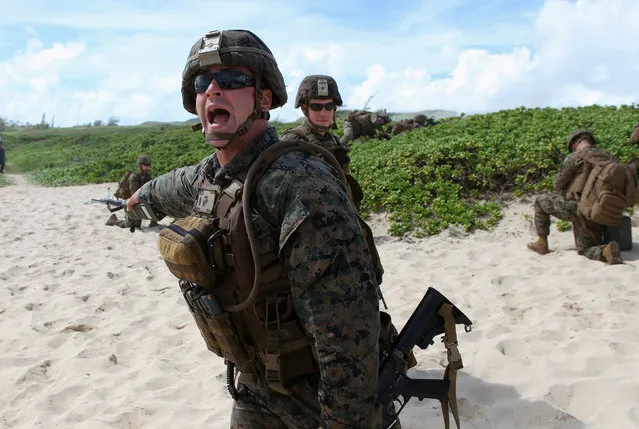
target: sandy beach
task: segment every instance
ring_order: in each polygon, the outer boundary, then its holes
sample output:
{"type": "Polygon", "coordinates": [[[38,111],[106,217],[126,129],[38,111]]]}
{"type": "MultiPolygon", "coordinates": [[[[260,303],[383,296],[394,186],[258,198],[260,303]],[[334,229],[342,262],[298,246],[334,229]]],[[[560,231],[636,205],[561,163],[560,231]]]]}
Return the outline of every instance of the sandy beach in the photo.
{"type": "MultiPolygon", "coordinates": [[[[53,188],[31,185],[20,176],[8,175],[16,184],[0,190],[0,428],[130,429],[147,428],[228,428],[232,401],[226,390],[224,361],[207,351],[176,284],[157,251],[157,235],[161,226],[134,232],[104,225],[109,215],[105,207],[88,201],[105,195],[108,184],[53,188]]],[[[629,429],[639,427],[639,276],[639,246],[622,254],[626,264],[610,266],[581,257],[575,251],[572,232],[551,231],[551,254],[542,257],[525,248],[532,238],[530,201],[508,205],[504,218],[493,232],[459,233],[453,229],[428,239],[399,239],[388,236],[381,215],[371,221],[386,272],[383,291],[395,323],[401,328],[429,286],[435,287],[464,311],[475,322],[471,334],[457,328],[465,367],[458,377],[459,406],[463,429],[555,428],[560,429],[602,428],[629,429]]],[[[443,428],[439,402],[411,400],[402,414],[403,429],[443,428]]],[[[443,346],[437,340],[434,346],[416,353],[419,363],[409,374],[414,377],[442,377],[445,354],[443,346]]],[[[634,242],[639,242],[639,229],[633,228],[634,242]]]]}

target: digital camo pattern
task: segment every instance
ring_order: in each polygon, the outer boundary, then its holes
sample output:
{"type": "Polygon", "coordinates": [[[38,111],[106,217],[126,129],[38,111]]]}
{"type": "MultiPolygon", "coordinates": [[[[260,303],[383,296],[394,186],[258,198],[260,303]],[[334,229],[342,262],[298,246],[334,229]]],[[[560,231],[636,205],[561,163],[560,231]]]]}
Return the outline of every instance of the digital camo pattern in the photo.
{"type": "Polygon", "coordinates": [[[337,160],[345,173],[349,173],[350,158],[348,154],[350,150],[346,145],[341,143],[335,135],[329,132],[325,132],[323,135],[309,125],[306,119],[302,124],[295,128],[286,130],[281,137],[281,141],[293,141],[298,140],[301,138],[310,143],[318,145],[330,151],[337,160]]]}
{"type": "MultiPolygon", "coordinates": [[[[143,173],[140,171],[135,171],[130,174],[128,184],[131,196],[134,193],[146,183],[152,179],[149,173],[143,173]]],[[[141,220],[132,219],[127,215],[125,214],[126,220],[122,221],[118,221],[118,226],[123,227],[130,227],[141,228],[141,220]]]]}
{"type": "Polygon", "coordinates": [[[343,136],[341,140],[343,144],[357,139],[361,137],[371,138],[378,137],[387,137],[383,132],[383,128],[386,123],[390,122],[390,117],[381,113],[365,112],[355,112],[350,114],[348,118],[344,121],[343,128],[343,136]]]}
{"type": "Polygon", "coordinates": [[[563,195],[564,195],[573,179],[583,171],[585,164],[585,162],[581,156],[579,156],[577,152],[570,152],[564,159],[561,167],[554,181],[554,191],[563,195]]]}
{"type": "Polygon", "coordinates": [[[636,123],[629,139],[630,143],[639,144],[639,122],[636,123]]]}
{"type": "MultiPolygon", "coordinates": [[[[357,180],[349,173],[350,157],[347,155],[350,150],[347,145],[340,142],[335,135],[329,132],[322,135],[305,121],[296,128],[286,130],[281,138],[283,141],[294,140],[301,138],[307,142],[321,146],[331,152],[338,162],[345,174],[350,190],[352,200],[358,211],[363,197],[363,191],[357,180]]],[[[376,266],[377,284],[381,284],[383,277],[384,270],[376,247],[371,229],[365,223],[363,219],[360,219],[360,224],[364,233],[374,266],[376,266]]]]}
{"type": "Polygon", "coordinates": [[[129,177],[129,187],[131,194],[135,193],[141,187],[152,179],[149,173],[143,173],[139,171],[134,171],[129,177]]]}
{"type": "MultiPolygon", "coordinates": [[[[605,261],[603,254],[603,235],[604,227],[595,223],[586,220],[577,214],[578,200],[566,198],[564,195],[574,178],[584,171],[585,161],[575,152],[571,152],[564,160],[555,180],[554,187],[556,193],[542,194],[535,199],[534,208],[534,221],[537,234],[541,236],[548,236],[550,231],[550,215],[572,223],[575,243],[579,254],[594,260],[605,261]]],[[[598,150],[592,148],[590,150],[598,150]]]]}
{"type": "MultiPolygon", "coordinates": [[[[241,420],[243,413],[237,410],[252,402],[259,409],[267,409],[287,426],[272,427],[316,428],[320,425],[331,428],[361,427],[374,428],[381,426],[381,419],[374,411],[377,384],[378,364],[379,307],[373,268],[354,208],[349,202],[346,187],[337,172],[328,164],[305,153],[291,152],[279,158],[262,177],[251,200],[253,207],[252,219],[260,226],[255,230],[262,255],[268,252],[277,254],[287,262],[294,306],[303,328],[313,343],[319,367],[317,391],[310,395],[295,392],[279,401],[277,393],[262,386],[252,386],[253,396],[268,398],[266,403],[248,397],[235,406],[234,416],[241,420]]],[[[171,216],[180,217],[190,213],[197,193],[199,178],[203,175],[224,188],[236,174],[248,168],[252,160],[263,150],[278,141],[276,130],[270,126],[263,136],[221,168],[214,154],[197,165],[175,170],[150,182],[140,190],[139,200],[152,204],[171,216]]],[[[264,424],[273,420],[265,410],[257,419],[264,424]]],[[[238,420],[234,417],[232,427],[253,427],[238,420]]]]}
{"type": "Polygon", "coordinates": [[[396,122],[393,127],[391,131],[392,135],[397,135],[407,131],[413,130],[413,129],[422,127],[423,125],[419,123],[413,119],[403,119],[396,122]]]}

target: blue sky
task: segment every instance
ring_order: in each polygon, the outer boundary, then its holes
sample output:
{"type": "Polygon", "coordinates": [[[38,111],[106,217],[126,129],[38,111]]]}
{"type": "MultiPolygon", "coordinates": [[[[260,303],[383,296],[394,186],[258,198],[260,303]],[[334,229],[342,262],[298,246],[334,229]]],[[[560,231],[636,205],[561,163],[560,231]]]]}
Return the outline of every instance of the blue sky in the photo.
{"type": "Polygon", "coordinates": [[[259,35],[273,51],[286,81],[290,103],[271,112],[274,119],[292,120],[301,116],[292,103],[301,78],[309,74],[329,74],[335,77],[348,108],[361,108],[370,98],[370,107],[402,112],[426,109],[444,109],[470,113],[491,111],[522,106],[573,106],[595,104],[627,104],[639,102],[639,26],[635,25],[639,10],[638,0],[487,0],[482,2],[466,0],[350,1],[197,1],[193,0],[87,1],[0,0],[0,117],[37,124],[45,112],[49,121],[54,114],[56,126],[70,126],[118,116],[123,126],[151,120],[160,121],[184,120],[193,116],[182,109],[180,90],[181,73],[191,45],[210,29],[245,28],[259,35]]]}

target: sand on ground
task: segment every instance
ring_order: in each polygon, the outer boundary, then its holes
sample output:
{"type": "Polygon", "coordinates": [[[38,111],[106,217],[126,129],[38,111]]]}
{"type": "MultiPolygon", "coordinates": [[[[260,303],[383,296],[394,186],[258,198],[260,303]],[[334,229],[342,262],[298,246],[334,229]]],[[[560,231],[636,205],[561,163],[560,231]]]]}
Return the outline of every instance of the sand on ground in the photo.
{"type": "MultiPolygon", "coordinates": [[[[221,359],[207,351],[173,278],[157,251],[158,226],[131,233],[126,229],[104,226],[109,214],[104,206],[88,202],[90,198],[104,196],[108,184],[53,188],[34,186],[18,175],[7,175],[16,183],[0,191],[0,428],[80,428],[84,429],[191,428],[228,428],[232,403],[225,386],[225,367],[221,359]]],[[[495,231],[466,234],[453,229],[426,239],[399,239],[388,236],[383,215],[371,220],[386,273],[382,289],[395,323],[401,327],[429,286],[437,288],[474,320],[472,333],[457,329],[465,367],[458,377],[459,405],[463,429],[555,428],[559,429],[602,428],[639,428],[639,288],[637,281],[639,248],[623,253],[624,265],[610,266],[577,255],[571,232],[551,231],[551,254],[542,257],[526,249],[526,243],[533,239],[530,202],[510,203],[495,231]]],[[[410,400],[401,416],[404,429],[443,428],[439,402],[410,400]]],[[[408,373],[413,377],[442,377],[446,355],[438,340],[434,346],[416,352],[419,365],[408,373]]]]}

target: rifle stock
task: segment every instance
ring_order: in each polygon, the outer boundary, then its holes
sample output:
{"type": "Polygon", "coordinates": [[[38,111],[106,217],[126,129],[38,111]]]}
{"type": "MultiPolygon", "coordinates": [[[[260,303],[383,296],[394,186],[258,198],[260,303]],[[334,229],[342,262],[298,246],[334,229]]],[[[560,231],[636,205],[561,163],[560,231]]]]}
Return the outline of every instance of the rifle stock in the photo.
{"type": "MultiPolygon", "coordinates": [[[[432,344],[435,336],[442,334],[445,330],[445,320],[440,314],[440,310],[444,304],[452,305],[452,317],[455,324],[464,324],[468,333],[473,322],[443,295],[433,288],[429,288],[419,304],[404,326],[390,350],[385,355],[379,373],[377,402],[382,407],[383,427],[388,428],[393,425],[402,409],[409,399],[414,397],[420,400],[427,399],[437,399],[444,403],[448,401],[451,384],[450,380],[434,379],[411,379],[406,374],[408,367],[407,357],[412,349],[416,346],[425,349],[432,344]],[[397,401],[402,405],[399,410],[395,413],[393,403],[397,401]]],[[[454,370],[462,367],[461,358],[454,370]]]]}

